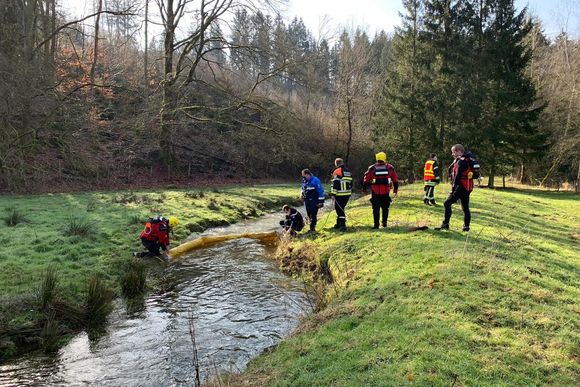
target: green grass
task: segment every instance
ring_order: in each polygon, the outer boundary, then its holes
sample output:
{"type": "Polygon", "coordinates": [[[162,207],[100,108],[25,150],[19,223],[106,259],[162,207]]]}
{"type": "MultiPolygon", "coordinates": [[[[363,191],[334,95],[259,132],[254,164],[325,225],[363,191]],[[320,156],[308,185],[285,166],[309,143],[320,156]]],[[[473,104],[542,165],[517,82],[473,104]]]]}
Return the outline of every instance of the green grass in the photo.
{"type": "MultiPolygon", "coordinates": [[[[59,295],[65,299],[78,301],[87,297],[87,281],[96,275],[119,293],[120,283],[119,278],[124,272],[131,257],[131,252],[142,249],[139,234],[147,217],[159,214],[178,217],[181,221],[172,238],[172,246],[176,246],[193,231],[200,231],[209,227],[263,214],[267,209],[278,208],[284,201],[295,201],[298,191],[295,185],[261,185],[254,186],[223,188],[219,190],[150,190],[37,195],[33,196],[0,196],[0,218],[20,221],[16,222],[0,221],[0,310],[9,311],[10,307],[4,307],[16,299],[32,299],[41,282],[42,274],[50,267],[55,267],[59,280],[59,295]]],[[[13,313],[0,315],[0,325],[21,325],[26,323],[29,317],[24,307],[13,313]]]]}
{"type": "MultiPolygon", "coordinates": [[[[422,205],[422,185],[404,186],[392,206],[389,229],[371,230],[372,216],[367,196],[349,205],[347,212],[350,230],[347,234],[331,231],[333,221],[328,221],[318,237],[299,240],[296,245],[311,245],[322,261],[327,259],[337,282],[327,293],[330,301],[325,309],[307,318],[297,334],[282,343],[272,352],[254,360],[245,374],[233,377],[232,386],[244,382],[257,385],[331,385],[335,386],[388,385],[454,386],[469,385],[542,385],[573,386],[580,380],[580,290],[580,196],[570,193],[533,190],[498,190],[476,189],[472,195],[472,230],[469,236],[461,232],[462,214],[459,206],[455,204],[450,231],[438,232],[431,229],[442,222],[443,206],[434,208],[422,205]],[[429,231],[407,232],[408,226],[429,225],[429,231]]],[[[446,186],[441,185],[436,190],[438,203],[443,203],[446,186]]]]}

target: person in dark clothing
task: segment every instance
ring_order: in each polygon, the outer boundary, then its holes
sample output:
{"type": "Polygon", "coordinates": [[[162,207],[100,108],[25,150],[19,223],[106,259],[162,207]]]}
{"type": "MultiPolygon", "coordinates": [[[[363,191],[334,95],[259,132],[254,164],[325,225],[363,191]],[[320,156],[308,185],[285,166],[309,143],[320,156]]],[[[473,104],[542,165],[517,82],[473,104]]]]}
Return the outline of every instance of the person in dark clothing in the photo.
{"type": "Polygon", "coordinates": [[[323,207],[325,197],[324,190],[319,179],[311,173],[307,168],[302,171],[302,189],[301,198],[304,202],[306,211],[310,221],[309,233],[314,233],[316,227],[318,210],[323,207]]]}
{"type": "Polygon", "coordinates": [[[332,196],[337,217],[337,220],[334,228],[342,231],[346,231],[346,216],[345,212],[346,206],[352,194],[352,177],[351,173],[344,164],[344,160],[338,157],[335,161],[335,168],[331,175],[331,185],[332,183],[330,194],[332,196]]]}
{"type": "Polygon", "coordinates": [[[470,194],[473,189],[473,184],[474,170],[479,168],[479,165],[474,165],[474,161],[471,153],[465,151],[465,148],[460,144],[456,144],[450,149],[455,160],[449,168],[450,172],[452,189],[448,197],[444,203],[445,211],[444,219],[442,224],[437,230],[449,230],[449,223],[452,213],[452,205],[459,201],[461,205],[464,215],[463,231],[470,231],[471,214],[469,206],[470,202],[470,194]]]}
{"type": "Polygon", "coordinates": [[[426,161],[424,168],[424,189],[425,193],[424,198],[424,204],[429,205],[436,205],[434,193],[435,186],[440,183],[440,178],[439,169],[437,163],[437,155],[431,152],[430,159],[426,161]]]}
{"type": "Polygon", "coordinates": [[[282,209],[285,215],[285,219],[279,222],[283,228],[285,232],[289,233],[294,236],[295,235],[304,228],[304,220],[301,213],[296,209],[288,205],[283,205],[282,209]]]}
{"type": "Polygon", "coordinates": [[[373,211],[374,229],[379,229],[380,213],[382,209],[382,226],[387,228],[387,222],[389,214],[389,209],[391,201],[389,194],[392,186],[393,187],[394,197],[396,197],[398,192],[398,176],[393,166],[386,162],[387,156],[383,151],[376,154],[376,163],[370,166],[364,174],[363,183],[366,193],[366,187],[371,186],[371,202],[373,211]]]}

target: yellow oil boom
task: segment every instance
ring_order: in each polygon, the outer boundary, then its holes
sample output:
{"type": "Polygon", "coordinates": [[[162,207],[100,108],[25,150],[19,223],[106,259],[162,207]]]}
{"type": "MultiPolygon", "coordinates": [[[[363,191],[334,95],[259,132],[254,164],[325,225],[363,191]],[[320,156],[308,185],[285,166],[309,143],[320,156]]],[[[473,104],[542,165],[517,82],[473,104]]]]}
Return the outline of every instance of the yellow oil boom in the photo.
{"type": "Polygon", "coordinates": [[[278,234],[275,230],[271,232],[247,233],[213,236],[203,236],[186,242],[174,248],[170,249],[169,253],[173,260],[174,259],[183,255],[192,250],[204,248],[226,241],[231,240],[245,238],[256,239],[267,245],[274,245],[278,240],[278,234]]]}

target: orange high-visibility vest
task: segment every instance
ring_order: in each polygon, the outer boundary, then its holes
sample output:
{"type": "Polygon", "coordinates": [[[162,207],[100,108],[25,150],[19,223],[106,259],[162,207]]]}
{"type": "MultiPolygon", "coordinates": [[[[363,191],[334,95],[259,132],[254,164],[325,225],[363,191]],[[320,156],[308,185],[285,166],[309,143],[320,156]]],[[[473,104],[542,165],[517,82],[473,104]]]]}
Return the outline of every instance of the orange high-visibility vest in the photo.
{"type": "Polygon", "coordinates": [[[435,161],[433,160],[429,160],[425,163],[424,170],[424,181],[434,180],[435,179],[434,166],[435,161]]]}

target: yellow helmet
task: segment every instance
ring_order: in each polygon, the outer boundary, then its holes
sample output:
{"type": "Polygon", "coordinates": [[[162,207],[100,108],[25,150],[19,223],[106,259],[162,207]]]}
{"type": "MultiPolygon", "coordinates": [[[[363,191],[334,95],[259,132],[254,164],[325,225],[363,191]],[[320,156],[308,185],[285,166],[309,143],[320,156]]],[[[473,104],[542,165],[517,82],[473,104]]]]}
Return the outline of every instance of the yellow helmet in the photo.
{"type": "Polygon", "coordinates": [[[171,217],[169,217],[169,226],[173,228],[179,224],[179,221],[177,217],[173,216],[171,217]]]}
{"type": "Polygon", "coordinates": [[[385,152],[380,152],[375,155],[376,159],[376,161],[382,161],[386,162],[387,158],[387,156],[385,152]]]}

